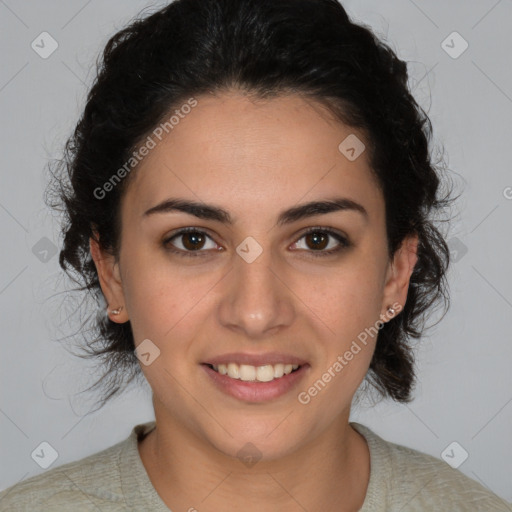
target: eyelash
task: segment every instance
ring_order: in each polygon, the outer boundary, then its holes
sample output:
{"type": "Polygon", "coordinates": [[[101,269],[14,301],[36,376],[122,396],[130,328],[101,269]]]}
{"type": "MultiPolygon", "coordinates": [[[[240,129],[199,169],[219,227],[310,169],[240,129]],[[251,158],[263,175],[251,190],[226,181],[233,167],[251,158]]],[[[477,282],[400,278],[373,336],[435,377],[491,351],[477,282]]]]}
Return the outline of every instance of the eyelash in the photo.
{"type": "MultiPolygon", "coordinates": [[[[297,240],[297,242],[309,234],[314,233],[321,233],[332,237],[340,243],[335,249],[325,250],[309,250],[313,257],[327,257],[339,253],[348,248],[352,245],[348,239],[337,232],[327,228],[317,227],[313,227],[304,232],[297,240]]],[[[198,233],[212,239],[207,233],[196,228],[191,227],[182,229],[163,240],[163,245],[165,249],[172,253],[185,257],[204,257],[208,251],[203,250],[193,251],[186,251],[179,249],[173,249],[171,242],[180,236],[189,233],[198,233]]]]}

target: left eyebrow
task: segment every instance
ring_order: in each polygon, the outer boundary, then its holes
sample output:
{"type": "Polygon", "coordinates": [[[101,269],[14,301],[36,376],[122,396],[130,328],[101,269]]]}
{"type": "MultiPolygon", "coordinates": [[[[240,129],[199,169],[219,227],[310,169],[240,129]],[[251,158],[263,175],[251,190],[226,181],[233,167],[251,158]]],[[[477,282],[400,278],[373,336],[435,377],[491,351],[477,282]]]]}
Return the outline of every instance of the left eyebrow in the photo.
{"type": "MultiPolygon", "coordinates": [[[[276,224],[280,226],[293,223],[305,218],[340,211],[354,211],[360,213],[367,222],[368,218],[368,212],[362,205],[350,199],[341,197],[320,201],[313,201],[290,208],[280,213],[276,224]]],[[[232,225],[234,221],[229,212],[217,206],[183,199],[173,199],[171,198],[164,201],[146,211],[143,216],[147,216],[159,213],[167,213],[178,211],[192,215],[200,219],[217,221],[225,224],[232,225]]]]}
{"type": "Polygon", "coordinates": [[[350,199],[339,197],[328,200],[320,201],[315,201],[296,206],[282,212],[279,216],[277,222],[279,226],[299,221],[299,220],[313,216],[326,214],[339,211],[354,211],[360,213],[367,222],[368,220],[368,212],[362,205],[350,199]]]}

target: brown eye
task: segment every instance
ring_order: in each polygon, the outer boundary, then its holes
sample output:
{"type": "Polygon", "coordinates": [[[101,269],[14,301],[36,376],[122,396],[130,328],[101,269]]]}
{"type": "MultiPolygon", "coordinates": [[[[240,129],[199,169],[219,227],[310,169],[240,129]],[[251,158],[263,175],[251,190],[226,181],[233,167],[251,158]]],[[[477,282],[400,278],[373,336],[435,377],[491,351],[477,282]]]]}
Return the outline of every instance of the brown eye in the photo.
{"type": "Polygon", "coordinates": [[[308,233],[305,237],[306,243],[309,248],[316,250],[323,250],[328,244],[329,236],[322,232],[314,232],[308,233]]]}
{"type": "Polygon", "coordinates": [[[205,256],[209,251],[207,249],[219,250],[219,248],[208,234],[202,231],[190,228],[188,229],[183,229],[163,241],[163,246],[171,252],[186,256],[205,256]]]}
{"type": "Polygon", "coordinates": [[[294,244],[297,248],[305,250],[314,256],[327,256],[339,253],[352,245],[346,237],[332,230],[323,228],[311,228],[294,244]],[[304,243],[300,242],[304,239],[304,243]]]}
{"type": "Polygon", "coordinates": [[[206,238],[205,236],[198,232],[191,232],[189,233],[185,233],[181,235],[182,239],[182,243],[184,247],[188,250],[196,250],[201,249],[204,245],[206,238]]]}

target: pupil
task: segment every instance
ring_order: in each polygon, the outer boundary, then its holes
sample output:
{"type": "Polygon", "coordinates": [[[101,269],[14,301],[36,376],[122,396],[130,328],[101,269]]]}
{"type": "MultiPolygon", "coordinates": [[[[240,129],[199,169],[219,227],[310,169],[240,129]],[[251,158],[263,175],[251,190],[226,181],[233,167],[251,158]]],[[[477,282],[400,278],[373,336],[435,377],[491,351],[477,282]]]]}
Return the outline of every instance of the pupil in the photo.
{"type": "Polygon", "coordinates": [[[188,233],[184,235],[184,241],[183,245],[188,249],[191,250],[195,250],[199,249],[203,246],[202,245],[198,247],[198,244],[204,243],[204,237],[200,234],[196,232],[194,233],[188,233]]]}
{"type": "Polygon", "coordinates": [[[313,248],[320,249],[326,248],[326,244],[327,238],[324,234],[318,232],[314,232],[307,235],[307,242],[312,241],[313,243],[313,248]]]}

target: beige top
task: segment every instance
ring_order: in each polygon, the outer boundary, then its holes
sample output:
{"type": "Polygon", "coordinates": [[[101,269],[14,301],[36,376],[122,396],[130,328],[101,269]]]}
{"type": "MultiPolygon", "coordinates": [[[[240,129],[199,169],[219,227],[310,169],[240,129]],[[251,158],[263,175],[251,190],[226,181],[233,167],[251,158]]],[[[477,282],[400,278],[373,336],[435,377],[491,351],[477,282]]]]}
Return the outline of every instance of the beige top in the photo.
{"type": "MultiPolygon", "coordinates": [[[[169,512],[169,508],[165,505],[152,485],[138,452],[137,440],[155,428],[155,421],[135,426],[127,439],[107,449],[77,461],[65,464],[23,481],[0,493],[0,511],[107,512],[134,511],[169,512]]],[[[366,426],[352,422],[352,426],[366,438],[369,447],[371,464],[370,478],[365,501],[359,512],[420,511],[481,512],[512,512],[512,506],[476,482],[442,461],[424,453],[383,440],[366,426]]]]}

